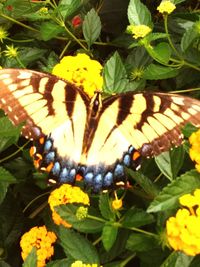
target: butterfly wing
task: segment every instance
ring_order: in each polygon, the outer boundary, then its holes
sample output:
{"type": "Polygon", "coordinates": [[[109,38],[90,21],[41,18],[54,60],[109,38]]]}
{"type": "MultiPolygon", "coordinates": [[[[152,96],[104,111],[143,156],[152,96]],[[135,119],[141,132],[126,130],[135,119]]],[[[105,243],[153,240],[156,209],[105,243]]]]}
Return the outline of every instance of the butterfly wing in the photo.
{"type": "Polygon", "coordinates": [[[87,108],[89,101],[88,97],[80,90],[71,84],[55,76],[34,71],[22,69],[4,69],[0,71],[0,108],[3,109],[13,123],[17,125],[22,122],[25,122],[22,132],[25,137],[32,139],[38,139],[42,136],[50,136],[52,140],[58,156],[65,158],[73,158],[76,162],[80,161],[87,112],[87,108]]]}
{"type": "MultiPolygon", "coordinates": [[[[164,151],[168,150],[173,146],[179,146],[182,142],[181,127],[188,122],[190,122],[197,126],[200,126],[200,101],[187,97],[172,94],[154,93],[142,93],[134,94],[130,92],[118,96],[114,96],[109,98],[104,101],[100,113],[98,123],[95,128],[91,144],[89,144],[85,166],[92,166],[92,171],[94,175],[93,182],[100,171],[102,175],[101,180],[97,186],[100,186],[105,183],[106,172],[111,171],[112,174],[119,173],[123,174],[123,169],[121,165],[123,165],[133,160],[134,156],[132,151],[136,149],[143,157],[151,157],[159,154],[164,151]],[[99,170],[100,165],[103,171],[99,170]]],[[[116,175],[113,175],[111,180],[113,180],[116,175]]],[[[89,167],[87,172],[91,172],[89,167]]]]}

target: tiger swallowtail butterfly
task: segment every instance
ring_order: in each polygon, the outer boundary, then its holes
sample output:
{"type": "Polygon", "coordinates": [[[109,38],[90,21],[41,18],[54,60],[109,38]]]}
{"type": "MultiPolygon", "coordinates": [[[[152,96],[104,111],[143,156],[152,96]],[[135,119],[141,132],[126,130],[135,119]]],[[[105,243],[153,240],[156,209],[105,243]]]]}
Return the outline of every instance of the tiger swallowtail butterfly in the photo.
{"type": "Polygon", "coordinates": [[[124,181],[125,166],[133,166],[136,170],[139,166],[141,157],[151,157],[168,150],[173,146],[179,146],[182,142],[182,136],[180,128],[188,122],[200,127],[200,101],[191,98],[173,94],[148,92],[140,93],[129,92],[112,96],[102,100],[99,92],[91,99],[79,88],[69,82],[52,75],[25,69],[2,69],[0,73],[0,108],[4,110],[15,126],[23,122],[27,123],[22,127],[22,134],[27,138],[35,141],[35,145],[32,149],[32,153],[37,169],[49,171],[49,180],[53,182],[74,184],[79,174],[83,177],[85,185],[90,187],[96,192],[113,186],[124,181]]]}

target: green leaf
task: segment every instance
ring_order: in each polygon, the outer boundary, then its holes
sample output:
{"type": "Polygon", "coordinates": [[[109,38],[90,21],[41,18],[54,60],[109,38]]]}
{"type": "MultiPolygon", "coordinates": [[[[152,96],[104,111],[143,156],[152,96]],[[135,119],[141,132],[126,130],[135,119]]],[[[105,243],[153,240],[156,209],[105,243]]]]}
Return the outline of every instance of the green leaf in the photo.
{"type": "Polygon", "coordinates": [[[145,47],[152,58],[161,63],[168,63],[170,59],[171,53],[172,52],[170,47],[168,43],[162,42],[157,45],[158,46],[153,47],[149,46],[145,47]]]}
{"type": "Polygon", "coordinates": [[[101,235],[102,239],[103,245],[106,251],[109,251],[113,245],[116,240],[118,231],[118,228],[116,226],[112,225],[109,223],[107,223],[104,227],[102,233],[102,237],[101,235]]]}
{"type": "Polygon", "coordinates": [[[83,34],[86,41],[89,47],[95,42],[100,35],[101,31],[101,23],[100,18],[95,10],[95,9],[92,8],[86,15],[84,19],[82,27],[83,29],[83,34]]]}
{"type": "Polygon", "coordinates": [[[55,10],[57,11],[62,15],[63,19],[65,19],[75,13],[80,7],[82,3],[82,1],[80,0],[63,0],[59,1],[59,4],[57,9],[55,10]]]}
{"type": "MultiPolygon", "coordinates": [[[[104,225],[104,223],[98,221],[92,220],[94,219],[87,218],[80,220],[76,217],[76,212],[79,207],[83,205],[76,205],[68,204],[66,205],[62,205],[58,207],[55,208],[55,209],[61,217],[64,220],[73,225],[73,228],[81,232],[88,233],[93,233],[100,232],[102,229],[104,225]]],[[[94,215],[95,217],[95,214],[91,214],[91,212],[87,212],[91,215],[94,215]]]]}
{"type": "Polygon", "coordinates": [[[61,33],[64,32],[64,28],[59,25],[52,22],[45,22],[41,24],[40,30],[41,36],[44,41],[47,41],[51,39],[56,37],[57,36],[61,33]]]}
{"type": "Polygon", "coordinates": [[[174,252],[170,254],[170,255],[164,262],[160,267],[189,267],[191,262],[192,262],[193,258],[194,257],[192,257],[180,252],[174,252]]]}
{"type": "Polygon", "coordinates": [[[200,174],[195,170],[191,170],[182,175],[178,178],[172,182],[162,190],[158,196],[153,200],[148,209],[147,212],[154,212],[165,211],[165,210],[174,208],[178,207],[179,203],[178,201],[179,197],[185,194],[193,192],[195,189],[200,187],[200,174]]]}
{"type": "Polygon", "coordinates": [[[135,180],[142,188],[151,198],[153,198],[158,194],[158,190],[152,181],[147,177],[138,171],[134,171],[130,169],[127,169],[127,173],[131,175],[131,178],[135,180]]]}
{"type": "Polygon", "coordinates": [[[13,183],[16,183],[16,180],[14,176],[8,171],[4,168],[0,166],[0,202],[1,204],[4,199],[6,195],[8,188],[9,185],[13,183]]]}
{"type": "Polygon", "coordinates": [[[72,230],[64,228],[65,227],[59,227],[59,233],[60,243],[66,255],[70,255],[74,259],[83,261],[85,263],[94,263],[99,264],[99,258],[96,250],[94,246],[88,240],[78,233],[72,230]]]}
{"type": "Polygon", "coordinates": [[[182,37],[181,42],[181,48],[184,53],[194,42],[198,37],[199,39],[200,34],[198,29],[199,21],[195,23],[194,24],[194,25],[188,29],[186,31],[182,37]]]}
{"type": "Polygon", "coordinates": [[[151,14],[147,7],[138,0],[130,0],[128,8],[128,19],[130,24],[135,25],[139,25],[143,24],[152,27],[152,23],[151,14]]]}
{"type": "Polygon", "coordinates": [[[1,152],[7,148],[11,145],[16,143],[20,135],[21,130],[22,126],[21,125],[16,127],[16,126],[13,125],[7,117],[3,117],[1,118],[0,119],[0,152],[1,152]]]}
{"type": "Polygon", "coordinates": [[[111,94],[114,93],[120,93],[127,89],[126,88],[128,83],[128,82],[126,70],[124,66],[118,53],[119,52],[115,52],[111,58],[107,61],[104,67],[103,74],[104,83],[103,88],[104,92],[107,93],[111,94]]]}
{"type": "Polygon", "coordinates": [[[179,171],[183,164],[184,158],[184,150],[183,146],[178,146],[180,147],[175,148],[172,150],[165,152],[161,153],[159,156],[155,157],[155,161],[160,170],[170,181],[176,178],[177,175],[179,171]]]}
{"type": "Polygon", "coordinates": [[[198,127],[196,127],[190,123],[187,123],[182,130],[182,134],[183,133],[185,137],[189,138],[192,133],[198,130],[198,127]]]}
{"type": "Polygon", "coordinates": [[[174,68],[170,67],[167,67],[151,63],[147,68],[146,68],[143,74],[143,78],[147,79],[148,80],[155,80],[166,79],[174,77],[178,75],[178,70],[174,68]]]}
{"type": "MultiPolygon", "coordinates": [[[[11,267],[11,265],[10,265],[4,261],[2,260],[0,260],[0,267],[11,267]]],[[[1,252],[1,251],[0,250],[0,252],[1,252]]]]}
{"type": "Polygon", "coordinates": [[[144,234],[132,233],[128,239],[127,242],[126,248],[134,252],[140,252],[147,251],[156,247],[158,247],[158,242],[154,237],[144,234]]]}
{"type": "Polygon", "coordinates": [[[36,249],[34,246],[33,248],[27,257],[22,265],[24,267],[37,267],[37,258],[36,249]]]}
{"type": "Polygon", "coordinates": [[[155,221],[154,220],[153,216],[145,212],[144,210],[136,208],[137,207],[132,207],[126,212],[122,221],[121,220],[121,224],[125,227],[131,228],[132,227],[140,227],[151,223],[155,221]]]}
{"type": "Polygon", "coordinates": [[[110,203],[109,194],[107,193],[102,193],[99,198],[99,208],[102,216],[106,219],[111,220],[115,218],[115,215],[111,207],[110,203]]]}
{"type": "Polygon", "coordinates": [[[166,39],[168,36],[169,35],[165,33],[161,33],[157,32],[158,33],[154,32],[149,33],[146,37],[145,35],[145,38],[148,42],[149,43],[156,40],[161,39],[166,39]]]}

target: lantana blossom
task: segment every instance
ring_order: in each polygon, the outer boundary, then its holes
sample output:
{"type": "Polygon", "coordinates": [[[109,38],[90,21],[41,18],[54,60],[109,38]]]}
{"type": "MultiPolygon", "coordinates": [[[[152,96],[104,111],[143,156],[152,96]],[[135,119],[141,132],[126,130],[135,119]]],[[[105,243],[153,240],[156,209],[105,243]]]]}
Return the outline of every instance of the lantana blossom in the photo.
{"type": "Polygon", "coordinates": [[[179,200],[180,204],[184,206],[178,210],[175,216],[168,218],[166,225],[167,237],[169,244],[173,249],[177,251],[181,251],[190,256],[194,256],[200,253],[200,227],[199,229],[200,221],[200,189],[196,189],[193,194],[186,194],[180,197],[179,200]]]}
{"type": "Polygon", "coordinates": [[[54,223],[58,225],[62,225],[66,227],[66,228],[70,228],[71,226],[71,224],[70,224],[61,218],[59,214],[55,211],[55,207],[62,205],[76,203],[80,203],[88,206],[90,203],[88,194],[84,193],[79,187],[70,185],[68,184],[63,184],[58,188],[51,192],[51,193],[48,200],[49,205],[52,212],[52,216],[54,223]]]}
{"type": "Polygon", "coordinates": [[[32,228],[21,237],[20,245],[22,249],[22,253],[21,254],[24,261],[28,255],[31,251],[34,246],[36,248],[37,260],[37,267],[42,267],[46,266],[46,260],[49,260],[54,253],[54,249],[52,245],[56,240],[57,238],[55,234],[53,232],[47,231],[46,226],[42,226],[38,227],[37,226],[32,228]]]}
{"type": "Polygon", "coordinates": [[[83,89],[84,92],[88,94],[89,97],[92,97],[94,95],[95,91],[101,91],[103,86],[103,78],[101,74],[103,67],[98,61],[90,59],[89,55],[79,53],[75,56],[67,56],[63,57],[60,63],[56,64],[53,69],[52,72],[53,74],[65,79],[79,87],[83,89]]]}
{"type": "Polygon", "coordinates": [[[193,134],[189,137],[189,141],[191,145],[191,147],[189,151],[190,158],[194,161],[196,162],[195,168],[196,168],[199,173],[200,171],[200,128],[198,131],[191,133],[193,134]]]}

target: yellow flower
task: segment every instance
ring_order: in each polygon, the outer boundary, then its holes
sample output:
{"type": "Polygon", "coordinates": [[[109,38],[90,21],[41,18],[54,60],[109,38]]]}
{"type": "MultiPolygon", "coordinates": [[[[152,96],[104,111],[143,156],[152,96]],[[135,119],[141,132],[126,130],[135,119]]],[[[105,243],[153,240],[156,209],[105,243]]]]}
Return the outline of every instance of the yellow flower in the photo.
{"type": "Polygon", "coordinates": [[[127,31],[128,33],[133,35],[133,38],[138,39],[138,38],[142,38],[144,37],[152,31],[152,30],[149,26],[145,25],[130,25],[127,27],[127,31]]]}
{"type": "Polygon", "coordinates": [[[200,189],[196,189],[193,195],[190,194],[186,194],[179,198],[180,203],[185,207],[178,210],[175,216],[168,219],[166,223],[167,237],[168,241],[170,245],[174,250],[178,250],[182,251],[186,254],[192,256],[196,256],[194,255],[200,254],[200,227],[199,229],[200,221],[200,189]]]}
{"type": "Polygon", "coordinates": [[[197,132],[193,132],[191,136],[189,137],[189,141],[191,145],[191,147],[189,151],[190,158],[197,163],[196,164],[195,166],[198,172],[200,172],[200,128],[197,132]]]}
{"type": "Polygon", "coordinates": [[[2,27],[0,27],[0,41],[3,42],[4,38],[5,40],[8,35],[8,32],[2,27]]]}
{"type": "Polygon", "coordinates": [[[56,235],[52,232],[48,232],[45,226],[40,226],[42,227],[34,227],[32,228],[21,237],[20,245],[22,249],[22,253],[21,254],[24,261],[28,255],[31,251],[34,246],[36,248],[37,258],[37,267],[42,267],[46,266],[46,260],[49,260],[50,258],[54,253],[54,249],[52,245],[56,240],[57,239],[56,235]]]}
{"type": "Polygon", "coordinates": [[[70,184],[64,184],[59,187],[59,188],[52,191],[49,197],[48,202],[50,206],[52,213],[52,217],[55,223],[55,224],[59,225],[61,224],[66,227],[68,228],[72,226],[67,222],[63,220],[55,210],[55,207],[61,205],[69,203],[81,203],[85,205],[89,205],[89,198],[87,194],[82,191],[79,187],[68,185],[70,184]]]}
{"type": "Polygon", "coordinates": [[[167,1],[163,0],[157,8],[158,11],[163,14],[164,13],[169,14],[173,12],[176,7],[171,1],[167,0],[165,0],[167,1]]]}
{"type": "Polygon", "coordinates": [[[89,97],[92,97],[97,89],[98,91],[102,90],[103,83],[103,79],[101,75],[102,67],[102,66],[99,62],[95,60],[91,60],[89,56],[85,54],[78,54],[75,56],[67,56],[62,59],[59,64],[55,65],[52,72],[53,74],[65,79],[73,83],[77,86],[81,88],[87,93],[89,97]]]}
{"type": "Polygon", "coordinates": [[[70,265],[72,266],[70,267],[98,267],[98,265],[96,264],[85,264],[81,261],[76,261],[70,265]]]}
{"type": "Polygon", "coordinates": [[[5,55],[10,58],[16,58],[18,55],[18,48],[15,48],[13,45],[13,44],[9,46],[7,44],[6,47],[7,49],[4,51],[5,55]]]}

